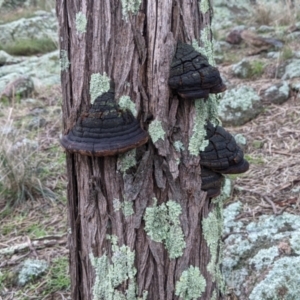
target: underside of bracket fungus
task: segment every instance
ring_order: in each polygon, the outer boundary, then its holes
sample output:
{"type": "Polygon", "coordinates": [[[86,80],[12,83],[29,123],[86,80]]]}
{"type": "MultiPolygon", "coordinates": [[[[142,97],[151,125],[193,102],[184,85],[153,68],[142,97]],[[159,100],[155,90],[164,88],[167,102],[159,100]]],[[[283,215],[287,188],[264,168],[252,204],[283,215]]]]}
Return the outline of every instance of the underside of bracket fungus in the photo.
{"type": "Polygon", "coordinates": [[[222,127],[220,126],[214,126],[212,123],[208,122],[206,126],[206,138],[209,142],[208,146],[204,150],[200,152],[201,159],[200,164],[204,167],[208,168],[216,172],[224,174],[236,174],[246,172],[249,168],[249,163],[244,158],[243,152],[237,144],[233,136],[222,127]]]}
{"type": "Polygon", "coordinates": [[[202,190],[207,192],[207,197],[211,198],[219,196],[220,194],[224,179],[223,175],[219,173],[217,173],[207,168],[203,167],[201,167],[201,174],[202,184],[201,188],[202,190]]]}
{"type": "Polygon", "coordinates": [[[82,114],[74,127],[70,131],[70,132],[61,139],[61,144],[67,151],[84,155],[95,156],[109,156],[119,154],[140,146],[144,144],[148,141],[148,135],[146,131],[142,130],[139,123],[129,110],[123,110],[117,105],[114,98],[115,96],[114,92],[111,90],[103,94],[96,99],[88,112],[82,114]]]}
{"type": "Polygon", "coordinates": [[[182,98],[189,99],[207,98],[210,93],[220,93],[225,91],[226,87],[221,78],[218,69],[210,65],[207,58],[199,52],[197,51],[190,45],[178,42],[175,55],[171,65],[169,81],[168,81],[170,88],[176,91],[182,98]]]}

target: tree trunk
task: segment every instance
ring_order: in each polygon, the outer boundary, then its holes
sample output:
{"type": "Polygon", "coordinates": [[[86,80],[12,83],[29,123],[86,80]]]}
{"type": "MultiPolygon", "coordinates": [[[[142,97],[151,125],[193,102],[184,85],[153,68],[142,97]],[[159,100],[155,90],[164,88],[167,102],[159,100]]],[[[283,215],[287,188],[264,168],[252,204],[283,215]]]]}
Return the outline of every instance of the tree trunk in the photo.
{"type": "MultiPolygon", "coordinates": [[[[56,5],[60,26],[60,39],[63,99],[63,122],[65,135],[73,127],[80,114],[87,111],[91,102],[90,88],[93,84],[98,92],[108,76],[115,84],[116,100],[128,95],[134,103],[142,128],[150,132],[149,143],[125,154],[105,157],[92,157],[67,152],[68,186],[70,270],[72,286],[71,299],[161,299],[220,299],[219,247],[221,218],[219,204],[214,204],[201,189],[201,172],[199,155],[191,155],[191,139],[205,118],[195,107],[196,101],[180,99],[171,93],[168,85],[169,69],[178,40],[198,46],[211,58],[211,37],[210,33],[211,9],[209,0],[161,0],[157,1],[133,0],[59,0],[56,5]]],[[[207,118],[214,118],[214,111],[210,108],[207,118]]]]}

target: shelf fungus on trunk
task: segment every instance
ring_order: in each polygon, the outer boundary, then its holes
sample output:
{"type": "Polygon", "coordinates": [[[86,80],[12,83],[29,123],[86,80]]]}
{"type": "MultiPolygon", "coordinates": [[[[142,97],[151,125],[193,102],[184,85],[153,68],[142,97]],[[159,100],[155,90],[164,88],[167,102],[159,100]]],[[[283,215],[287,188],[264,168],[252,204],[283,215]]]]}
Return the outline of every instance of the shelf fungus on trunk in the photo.
{"type": "Polygon", "coordinates": [[[237,174],[245,172],[249,169],[249,163],[244,158],[243,152],[237,144],[233,136],[222,127],[220,126],[213,126],[213,124],[207,121],[206,128],[206,138],[209,142],[208,146],[203,150],[205,151],[200,151],[200,155],[201,159],[200,164],[204,167],[208,168],[216,172],[224,174],[237,174]]]}
{"type": "Polygon", "coordinates": [[[141,128],[138,121],[129,110],[123,110],[117,105],[114,98],[115,96],[114,92],[110,90],[97,98],[87,113],[82,113],[74,128],[72,128],[68,134],[62,137],[61,144],[67,151],[84,155],[93,156],[110,156],[122,153],[145,144],[148,140],[148,133],[141,128]]]}
{"type": "Polygon", "coordinates": [[[201,174],[202,184],[201,188],[202,190],[207,192],[207,197],[212,198],[216,197],[220,195],[222,186],[224,181],[224,178],[222,174],[218,173],[215,172],[207,168],[203,167],[201,167],[201,174]]]}
{"type": "Polygon", "coordinates": [[[176,91],[182,98],[189,99],[207,98],[210,93],[220,93],[225,91],[226,87],[221,78],[218,69],[210,65],[207,58],[199,52],[197,51],[190,45],[178,42],[175,55],[171,64],[169,81],[168,81],[170,88],[176,91]]]}

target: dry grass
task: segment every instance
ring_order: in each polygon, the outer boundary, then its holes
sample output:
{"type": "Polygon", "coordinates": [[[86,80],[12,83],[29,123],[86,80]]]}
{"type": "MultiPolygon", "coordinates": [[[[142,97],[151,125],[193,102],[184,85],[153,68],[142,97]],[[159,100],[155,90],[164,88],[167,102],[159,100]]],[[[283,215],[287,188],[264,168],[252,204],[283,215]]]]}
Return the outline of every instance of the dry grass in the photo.
{"type": "Polygon", "coordinates": [[[2,9],[0,13],[0,24],[3,24],[11,22],[18,20],[22,18],[29,18],[33,17],[35,12],[39,10],[42,10],[49,11],[54,8],[55,8],[55,0],[37,0],[35,1],[31,1],[32,5],[28,7],[19,7],[12,10],[10,9],[2,9]]]}
{"type": "Polygon", "coordinates": [[[67,299],[69,292],[69,282],[66,240],[67,226],[66,198],[65,155],[59,144],[58,137],[61,130],[61,91],[60,87],[50,89],[38,90],[39,98],[27,103],[22,100],[18,103],[1,105],[0,128],[13,128],[14,130],[1,136],[2,143],[0,150],[7,160],[0,160],[1,185],[0,194],[0,299],[67,299]],[[16,286],[17,267],[27,258],[46,260],[50,266],[48,272],[42,277],[31,282],[23,287],[16,286]],[[28,129],[29,124],[33,118],[45,118],[45,123],[43,127],[35,127],[28,129]],[[27,147],[20,143],[25,139],[37,142],[37,147],[27,147]],[[2,251],[8,251],[14,246],[17,250],[4,255],[2,251]],[[51,192],[51,197],[48,196],[47,192],[51,192]],[[19,141],[19,147],[14,148],[19,141]],[[4,167],[8,160],[8,165],[4,167]],[[8,208],[14,204],[13,208],[8,208]]]}
{"type": "Polygon", "coordinates": [[[259,25],[270,25],[275,26],[292,25],[299,21],[300,15],[300,0],[294,0],[292,4],[292,0],[284,0],[277,3],[273,3],[271,2],[262,4],[258,4],[254,6],[252,14],[251,23],[255,23],[259,25]]]}
{"type": "Polygon", "coordinates": [[[252,217],[259,214],[266,213],[273,213],[277,214],[281,213],[285,210],[295,213],[300,213],[299,205],[300,203],[300,147],[299,143],[300,135],[300,97],[295,93],[288,102],[280,106],[272,105],[267,108],[264,113],[254,120],[239,128],[231,128],[231,131],[241,133],[247,137],[248,145],[245,151],[250,163],[250,170],[245,174],[235,180],[235,190],[233,200],[237,198],[243,201],[245,205],[251,213],[252,217]]]}

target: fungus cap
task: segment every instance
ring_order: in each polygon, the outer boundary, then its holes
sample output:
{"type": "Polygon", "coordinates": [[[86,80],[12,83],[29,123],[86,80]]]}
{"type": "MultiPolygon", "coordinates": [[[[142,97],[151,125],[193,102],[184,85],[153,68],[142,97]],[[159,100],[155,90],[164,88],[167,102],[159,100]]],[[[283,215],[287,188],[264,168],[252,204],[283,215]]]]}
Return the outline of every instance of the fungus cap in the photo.
{"type": "Polygon", "coordinates": [[[171,89],[175,90],[182,98],[189,99],[207,98],[210,93],[218,93],[226,91],[226,87],[221,78],[218,69],[210,65],[207,58],[199,52],[197,51],[190,45],[178,42],[175,55],[171,64],[170,75],[168,83],[171,89]]]}
{"type": "Polygon", "coordinates": [[[249,163],[244,159],[244,155],[242,150],[237,144],[233,136],[222,127],[220,126],[214,126],[209,121],[206,125],[206,138],[209,142],[208,146],[203,150],[205,151],[200,151],[200,155],[201,159],[200,164],[205,167],[217,172],[224,174],[237,174],[246,172],[249,168],[249,163]]]}
{"type": "Polygon", "coordinates": [[[220,195],[222,186],[224,181],[224,178],[222,174],[218,173],[215,172],[207,168],[203,167],[201,167],[201,175],[202,183],[201,188],[202,190],[207,192],[207,197],[212,198],[216,197],[220,195]]]}
{"type": "Polygon", "coordinates": [[[122,153],[145,144],[148,140],[148,133],[141,128],[139,123],[129,110],[124,110],[119,108],[114,99],[114,92],[110,91],[98,97],[88,112],[82,114],[76,124],[67,135],[64,135],[60,141],[62,146],[68,151],[74,153],[79,153],[83,155],[96,156],[110,156],[122,153]]]}

